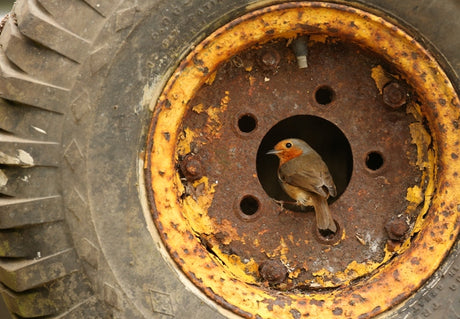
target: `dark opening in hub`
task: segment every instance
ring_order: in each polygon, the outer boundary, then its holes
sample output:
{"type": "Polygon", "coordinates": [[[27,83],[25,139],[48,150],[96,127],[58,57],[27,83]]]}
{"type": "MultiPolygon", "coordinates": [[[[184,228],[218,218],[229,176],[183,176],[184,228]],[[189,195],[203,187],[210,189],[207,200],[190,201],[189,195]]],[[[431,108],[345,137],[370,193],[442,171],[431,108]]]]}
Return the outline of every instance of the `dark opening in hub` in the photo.
{"type": "Polygon", "coordinates": [[[257,125],[257,121],[255,117],[251,114],[243,114],[238,120],[238,127],[241,132],[248,133],[252,132],[256,127],[257,125]]]}
{"type": "Polygon", "coordinates": [[[335,94],[332,88],[328,86],[321,86],[316,90],[315,95],[316,102],[322,105],[327,105],[331,103],[334,100],[335,94]]]}
{"type": "Polygon", "coordinates": [[[259,201],[254,197],[250,195],[245,195],[242,199],[240,203],[240,208],[242,213],[249,216],[253,215],[258,211],[259,207],[259,201]]]}
{"type": "MultiPolygon", "coordinates": [[[[328,198],[328,202],[331,203],[338,199],[345,190],[351,178],[353,167],[353,160],[351,148],[347,139],[341,130],[335,125],[327,120],[319,117],[308,115],[298,115],[283,120],[278,123],[269,130],[262,140],[258,150],[256,164],[258,177],[261,184],[267,194],[274,199],[286,202],[295,202],[282,189],[277,177],[277,172],[279,164],[279,159],[274,155],[265,154],[270,150],[280,141],[287,138],[298,138],[304,140],[314,149],[319,153],[323,160],[327,165],[332,176],[337,189],[337,196],[328,198]]],[[[302,211],[304,208],[294,205],[285,204],[284,207],[296,211],[302,211]]]]}
{"type": "Polygon", "coordinates": [[[384,162],[383,155],[378,152],[374,151],[367,154],[365,162],[368,169],[375,171],[379,169],[383,166],[384,162]]]}

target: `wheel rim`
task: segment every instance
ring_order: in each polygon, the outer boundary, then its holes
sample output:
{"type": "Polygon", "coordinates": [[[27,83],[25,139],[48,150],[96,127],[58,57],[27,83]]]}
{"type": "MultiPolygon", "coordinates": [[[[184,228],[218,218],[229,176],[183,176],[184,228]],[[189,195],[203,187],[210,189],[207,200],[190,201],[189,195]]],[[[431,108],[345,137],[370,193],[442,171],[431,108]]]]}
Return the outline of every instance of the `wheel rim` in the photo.
{"type": "MultiPolygon", "coordinates": [[[[450,249],[458,234],[458,217],[459,207],[455,197],[459,192],[458,167],[459,142],[458,137],[459,100],[451,83],[432,55],[404,31],[379,17],[356,8],[331,3],[286,3],[252,12],[222,27],[199,44],[181,64],[166,86],[154,110],[148,145],[146,175],[153,219],[171,255],[187,276],[211,298],[237,313],[248,317],[256,315],[263,317],[308,314],[321,317],[366,317],[378,314],[400,303],[425,282],[437,268],[450,249]],[[424,192],[415,186],[407,190],[408,206],[420,206],[410,234],[404,242],[383,258],[379,264],[363,270],[357,277],[366,276],[350,285],[323,291],[310,290],[299,292],[264,286],[258,279],[260,266],[255,260],[244,264],[236,260],[230,268],[222,264],[223,252],[219,251],[217,259],[197,234],[216,227],[206,213],[214,200],[213,195],[220,185],[211,183],[205,174],[199,174],[203,195],[183,201],[184,187],[176,166],[179,157],[192,152],[193,131],[184,140],[180,133],[187,110],[194,106],[189,103],[206,81],[212,81],[213,73],[223,62],[253,45],[275,39],[295,37],[300,34],[323,35],[338,38],[373,51],[391,63],[420,98],[422,103],[416,111],[427,121],[431,135],[427,136],[422,127],[415,127],[413,137],[420,152],[418,167],[423,167],[427,185],[424,192]],[[423,150],[423,145],[429,145],[432,138],[432,146],[423,150]]],[[[221,109],[226,110],[229,102],[222,98],[221,109]]],[[[249,219],[257,218],[257,212],[247,215],[249,219]]],[[[232,264],[231,257],[227,257],[226,265],[232,264]]],[[[343,236],[347,236],[346,228],[343,236]]]]}

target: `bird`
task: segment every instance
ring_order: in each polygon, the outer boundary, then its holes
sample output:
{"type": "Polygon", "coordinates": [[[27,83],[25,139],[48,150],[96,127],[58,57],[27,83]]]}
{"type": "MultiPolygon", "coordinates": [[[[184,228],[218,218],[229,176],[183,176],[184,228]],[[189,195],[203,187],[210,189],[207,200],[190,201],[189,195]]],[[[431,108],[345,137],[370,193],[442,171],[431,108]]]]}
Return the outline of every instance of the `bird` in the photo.
{"type": "Polygon", "coordinates": [[[279,166],[277,172],[279,181],[284,191],[300,206],[313,206],[315,210],[317,228],[322,231],[329,231],[334,233],[337,231],[337,227],[332,217],[327,201],[328,196],[336,197],[337,191],[333,179],[326,164],[318,153],[309,145],[303,140],[295,138],[288,138],[282,140],[275,145],[273,149],[267,152],[267,154],[275,154],[279,159],[279,166]]]}

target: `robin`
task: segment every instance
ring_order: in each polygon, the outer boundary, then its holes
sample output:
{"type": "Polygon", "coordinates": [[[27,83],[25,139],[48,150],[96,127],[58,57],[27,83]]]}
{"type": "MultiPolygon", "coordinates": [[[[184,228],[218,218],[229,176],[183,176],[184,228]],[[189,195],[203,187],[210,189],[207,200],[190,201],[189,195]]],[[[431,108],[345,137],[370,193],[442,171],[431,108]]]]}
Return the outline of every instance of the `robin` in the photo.
{"type": "Polygon", "coordinates": [[[290,138],[281,141],[276,144],[273,150],[271,150],[266,154],[276,154],[280,159],[278,171],[278,178],[282,187],[287,194],[296,201],[297,205],[308,206],[313,206],[316,214],[317,227],[321,230],[328,230],[334,233],[338,230],[331,214],[327,202],[328,197],[337,195],[336,187],[327,166],[324,162],[319,154],[304,141],[296,138],[290,138]]]}

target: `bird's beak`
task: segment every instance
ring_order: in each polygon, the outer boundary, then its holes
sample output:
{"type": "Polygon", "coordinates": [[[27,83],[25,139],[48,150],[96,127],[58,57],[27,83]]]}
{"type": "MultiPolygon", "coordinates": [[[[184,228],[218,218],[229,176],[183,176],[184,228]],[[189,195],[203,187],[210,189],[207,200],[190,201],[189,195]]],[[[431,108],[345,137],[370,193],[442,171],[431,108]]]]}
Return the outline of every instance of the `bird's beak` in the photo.
{"type": "Polygon", "coordinates": [[[269,151],[265,154],[275,154],[275,155],[281,152],[282,151],[278,150],[273,149],[269,151]]]}

